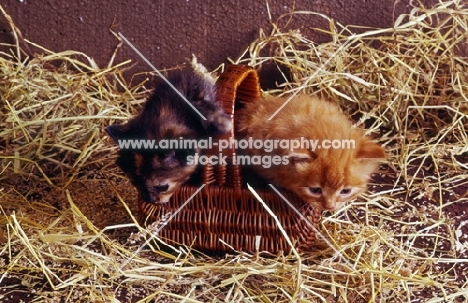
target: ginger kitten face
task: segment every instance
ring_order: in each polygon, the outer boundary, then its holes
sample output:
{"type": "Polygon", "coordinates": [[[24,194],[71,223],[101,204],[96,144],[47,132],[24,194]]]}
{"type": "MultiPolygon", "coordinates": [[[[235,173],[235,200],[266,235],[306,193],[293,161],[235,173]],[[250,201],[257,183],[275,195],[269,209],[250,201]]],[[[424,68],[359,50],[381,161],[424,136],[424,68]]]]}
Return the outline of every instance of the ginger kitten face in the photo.
{"type": "Polygon", "coordinates": [[[319,210],[334,210],[339,209],[365,191],[371,175],[377,167],[378,163],[378,159],[384,157],[382,148],[378,145],[365,138],[357,142],[358,145],[356,150],[347,149],[341,150],[329,150],[325,151],[321,150],[316,152],[304,151],[300,153],[294,152],[289,155],[290,164],[276,167],[277,174],[283,176],[281,183],[283,187],[290,189],[303,199],[303,200],[312,204],[319,210]],[[287,178],[286,174],[288,170],[294,171],[295,179],[287,178]]]}
{"type": "Polygon", "coordinates": [[[266,167],[257,164],[252,168],[262,177],[275,185],[292,191],[306,202],[310,203],[321,210],[336,210],[352,200],[365,191],[371,175],[385,156],[383,148],[366,137],[361,129],[353,129],[350,121],[334,103],[311,96],[297,96],[290,101],[276,116],[269,120],[271,116],[288,99],[284,98],[263,98],[245,105],[237,114],[236,129],[239,138],[258,140],[285,140],[314,141],[319,144],[314,148],[305,145],[295,149],[276,148],[270,151],[259,149],[250,149],[244,150],[244,155],[255,156],[268,156],[277,155],[288,158],[288,163],[266,167]],[[340,148],[323,148],[329,146],[321,144],[330,141],[342,143],[340,148]]]}

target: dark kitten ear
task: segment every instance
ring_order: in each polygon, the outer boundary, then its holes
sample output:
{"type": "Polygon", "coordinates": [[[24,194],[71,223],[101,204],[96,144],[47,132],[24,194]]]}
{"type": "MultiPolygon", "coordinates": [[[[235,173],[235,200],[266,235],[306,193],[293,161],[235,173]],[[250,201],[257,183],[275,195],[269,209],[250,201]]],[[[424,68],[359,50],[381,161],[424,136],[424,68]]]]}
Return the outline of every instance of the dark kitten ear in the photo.
{"type": "Polygon", "coordinates": [[[109,136],[110,136],[117,144],[119,139],[123,139],[128,130],[129,129],[125,126],[127,125],[119,124],[115,124],[107,127],[105,129],[109,136]]]}
{"type": "Polygon", "coordinates": [[[193,106],[207,119],[205,120],[201,119],[197,114],[197,116],[201,121],[201,123],[207,135],[216,135],[223,134],[229,132],[232,128],[232,124],[230,116],[226,114],[220,104],[216,103],[219,101],[214,100],[208,100],[196,101],[192,102],[193,106]]]}
{"type": "Polygon", "coordinates": [[[232,130],[232,123],[230,118],[220,107],[217,111],[210,113],[207,112],[205,116],[208,119],[205,121],[201,121],[208,135],[218,135],[226,133],[232,130]]]}

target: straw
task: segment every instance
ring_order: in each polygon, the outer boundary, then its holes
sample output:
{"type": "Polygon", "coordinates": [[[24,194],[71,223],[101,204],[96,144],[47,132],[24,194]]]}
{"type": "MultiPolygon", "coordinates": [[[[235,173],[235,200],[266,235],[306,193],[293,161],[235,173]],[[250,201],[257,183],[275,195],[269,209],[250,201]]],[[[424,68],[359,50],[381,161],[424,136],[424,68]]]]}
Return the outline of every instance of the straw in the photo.
{"type": "Polygon", "coordinates": [[[356,127],[366,127],[368,134],[378,139],[387,149],[388,163],[382,166],[366,194],[337,212],[324,214],[319,229],[325,240],[318,238],[311,250],[274,255],[262,252],[252,255],[240,252],[219,257],[203,254],[185,246],[164,246],[156,232],[161,224],[144,228],[135,221],[135,191],[114,164],[117,148],[102,131],[104,126],[125,121],[136,113],[148,94],[143,82],[131,86],[121,74],[130,62],[114,63],[115,54],[106,68],[101,68],[85,54],[72,51],[55,53],[25,39],[2,8],[16,39],[11,53],[0,53],[1,86],[0,129],[0,297],[27,293],[37,302],[395,302],[460,302],[467,299],[466,266],[468,255],[466,232],[468,125],[468,60],[467,55],[468,9],[463,1],[440,1],[432,8],[414,7],[409,14],[396,17],[394,27],[379,29],[344,26],[324,15],[305,11],[293,12],[271,22],[272,32],[262,32],[234,62],[260,67],[267,61],[286,67],[285,82],[268,94],[289,96],[298,93],[318,93],[340,104],[344,112],[352,117],[356,127]],[[309,29],[329,36],[329,43],[316,43],[299,31],[280,28],[277,23],[297,16],[304,18],[325,18],[330,28],[309,29]],[[39,47],[44,54],[36,57],[28,56],[27,44],[39,47]],[[346,259],[337,257],[337,249],[346,259]],[[88,194],[78,194],[82,187],[88,194]]]}

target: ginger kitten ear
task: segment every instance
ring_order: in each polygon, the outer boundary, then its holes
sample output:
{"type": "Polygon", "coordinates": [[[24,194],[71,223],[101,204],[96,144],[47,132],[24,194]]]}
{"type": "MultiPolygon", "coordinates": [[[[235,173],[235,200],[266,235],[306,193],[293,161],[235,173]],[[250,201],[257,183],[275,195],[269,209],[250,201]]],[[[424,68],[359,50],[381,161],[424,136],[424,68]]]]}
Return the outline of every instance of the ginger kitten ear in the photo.
{"type": "Polygon", "coordinates": [[[312,161],[317,157],[315,153],[311,151],[305,150],[295,150],[293,151],[289,151],[288,156],[290,160],[294,165],[297,164],[304,164],[309,163],[312,161]]]}
{"type": "Polygon", "coordinates": [[[369,140],[368,138],[364,138],[360,143],[356,154],[356,158],[361,159],[385,159],[386,157],[384,149],[378,144],[369,140]]]}
{"type": "Polygon", "coordinates": [[[355,156],[358,161],[360,165],[359,170],[362,175],[367,178],[377,169],[378,163],[386,158],[385,151],[380,145],[376,143],[371,141],[367,138],[364,138],[359,144],[358,149],[355,156]]]}

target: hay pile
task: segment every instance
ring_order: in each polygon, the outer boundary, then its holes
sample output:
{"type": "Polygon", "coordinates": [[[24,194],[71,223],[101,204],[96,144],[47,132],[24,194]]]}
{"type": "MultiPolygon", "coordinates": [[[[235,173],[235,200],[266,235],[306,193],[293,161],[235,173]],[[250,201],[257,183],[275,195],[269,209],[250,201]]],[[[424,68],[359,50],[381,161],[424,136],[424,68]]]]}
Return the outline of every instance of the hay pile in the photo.
{"type": "MultiPolygon", "coordinates": [[[[122,68],[130,62],[125,62],[113,66],[111,61],[108,68],[100,69],[92,59],[81,53],[70,51],[54,53],[26,40],[23,41],[41,49],[45,55],[29,57],[21,50],[19,44],[11,46],[14,51],[10,53],[2,53],[1,68],[0,93],[2,97],[1,112],[0,145],[4,151],[0,155],[2,162],[0,179],[7,178],[10,172],[26,177],[31,174],[41,173],[43,179],[52,184],[52,180],[61,181],[68,177],[67,184],[71,183],[74,175],[92,164],[102,164],[94,162],[104,155],[115,150],[110,150],[101,133],[102,127],[117,120],[127,120],[135,111],[135,104],[144,101],[144,93],[140,84],[130,89],[121,75],[122,68]]],[[[13,30],[21,36],[20,32],[11,23],[13,30]]]]}
{"type": "Polygon", "coordinates": [[[259,66],[268,60],[286,66],[291,74],[284,77],[289,80],[273,93],[292,94],[301,91],[317,91],[338,101],[360,126],[365,125],[388,149],[388,165],[383,165],[368,194],[344,209],[324,217],[320,229],[333,248],[324,241],[318,241],[316,247],[298,257],[288,252],[281,256],[238,254],[218,258],[192,252],[188,247],[164,252],[150,243],[151,233],[137,225],[130,214],[134,200],[127,181],[112,164],[115,148],[102,131],[102,126],[131,117],[147,91],[140,85],[129,87],[120,75],[123,64],[100,69],[82,54],[44,51],[45,56],[25,58],[17,44],[14,53],[1,53],[0,162],[0,204],[2,213],[0,235],[0,295],[4,302],[16,302],[19,297],[37,302],[317,302],[464,302],[468,299],[466,267],[468,260],[467,191],[468,136],[468,9],[459,1],[442,2],[430,9],[416,8],[408,15],[399,17],[391,29],[369,29],[359,34],[330,20],[330,30],[316,29],[331,36],[331,43],[316,44],[296,31],[285,32],[274,26],[272,33],[261,35],[236,62],[259,66]],[[103,219],[106,215],[115,218],[109,223],[103,219]],[[84,187],[89,196],[78,194],[84,187]],[[266,49],[274,50],[264,57],[266,49]]]}

